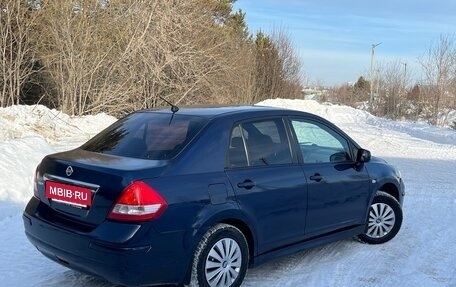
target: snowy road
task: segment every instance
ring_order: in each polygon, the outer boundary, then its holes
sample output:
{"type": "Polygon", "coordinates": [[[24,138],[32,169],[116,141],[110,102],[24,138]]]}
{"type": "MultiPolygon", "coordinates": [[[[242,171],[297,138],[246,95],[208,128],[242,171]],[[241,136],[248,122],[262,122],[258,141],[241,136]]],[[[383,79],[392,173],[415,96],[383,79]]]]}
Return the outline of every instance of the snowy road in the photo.
{"type": "MultiPolygon", "coordinates": [[[[404,219],[402,228],[396,238],[386,244],[374,246],[362,244],[354,240],[346,240],[308,250],[270,262],[248,272],[244,286],[402,286],[456,286],[456,132],[452,130],[408,123],[391,121],[376,118],[364,112],[341,106],[320,105],[314,102],[293,100],[270,100],[262,104],[288,107],[316,113],[336,123],[364,147],[371,150],[374,155],[383,157],[402,171],[407,191],[404,206],[404,219]]],[[[66,269],[44,258],[26,239],[23,233],[21,212],[32,192],[32,179],[35,166],[45,154],[75,146],[114,120],[105,115],[83,118],[71,119],[63,114],[58,122],[47,114],[46,109],[40,109],[40,117],[25,116],[31,110],[17,107],[15,111],[0,109],[0,221],[0,253],[3,259],[0,265],[0,286],[112,286],[107,282],[66,269]],[[13,116],[20,119],[20,123],[13,120],[13,116]]]]}

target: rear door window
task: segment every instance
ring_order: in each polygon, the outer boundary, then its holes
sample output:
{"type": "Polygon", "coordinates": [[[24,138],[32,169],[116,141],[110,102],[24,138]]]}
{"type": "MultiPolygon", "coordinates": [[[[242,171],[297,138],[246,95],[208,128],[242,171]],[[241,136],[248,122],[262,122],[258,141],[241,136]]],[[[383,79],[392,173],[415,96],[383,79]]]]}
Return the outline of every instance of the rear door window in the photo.
{"type": "Polygon", "coordinates": [[[106,129],[82,146],[81,148],[85,150],[95,152],[127,157],[146,159],[163,160],[170,159],[174,157],[189,143],[200,130],[207,121],[207,119],[201,117],[176,114],[172,116],[171,114],[151,112],[140,112],[128,116],[118,121],[106,129]]]}
{"type": "Polygon", "coordinates": [[[236,126],[232,131],[228,155],[228,161],[227,166],[231,168],[250,166],[262,166],[286,164],[292,163],[292,157],[288,137],[284,127],[284,122],[280,119],[269,119],[242,123],[236,126]]]}

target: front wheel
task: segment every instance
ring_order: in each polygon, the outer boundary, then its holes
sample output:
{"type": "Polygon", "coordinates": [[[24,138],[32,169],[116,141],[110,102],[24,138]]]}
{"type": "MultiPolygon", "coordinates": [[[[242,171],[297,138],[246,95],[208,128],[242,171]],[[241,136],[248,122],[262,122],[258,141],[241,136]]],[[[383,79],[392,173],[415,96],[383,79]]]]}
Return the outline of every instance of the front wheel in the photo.
{"type": "Polygon", "coordinates": [[[246,273],[248,262],[248,245],[245,237],[240,230],[233,226],[226,224],[218,224],[213,227],[204,235],[195,252],[192,268],[191,282],[189,286],[220,287],[237,287],[241,285],[246,273]]]}
{"type": "Polygon", "coordinates": [[[363,242],[371,244],[380,244],[388,241],[395,237],[401,227],[403,216],[401,207],[398,201],[392,196],[382,191],[378,191],[374,198],[369,210],[369,216],[366,225],[365,233],[358,236],[359,239],[363,242]]]}

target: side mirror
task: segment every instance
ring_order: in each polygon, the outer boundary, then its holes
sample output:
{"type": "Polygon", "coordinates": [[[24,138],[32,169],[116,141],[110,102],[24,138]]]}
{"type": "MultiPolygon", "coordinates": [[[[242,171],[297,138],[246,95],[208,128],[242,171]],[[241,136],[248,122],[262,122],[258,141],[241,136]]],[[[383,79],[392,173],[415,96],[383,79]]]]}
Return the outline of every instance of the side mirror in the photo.
{"type": "Polygon", "coordinates": [[[371,157],[371,155],[370,151],[361,148],[359,149],[358,150],[356,160],[357,163],[362,163],[370,161],[371,157]]]}
{"type": "Polygon", "coordinates": [[[341,151],[343,152],[338,152],[330,156],[330,162],[343,162],[350,158],[349,157],[345,151],[341,151]]]}

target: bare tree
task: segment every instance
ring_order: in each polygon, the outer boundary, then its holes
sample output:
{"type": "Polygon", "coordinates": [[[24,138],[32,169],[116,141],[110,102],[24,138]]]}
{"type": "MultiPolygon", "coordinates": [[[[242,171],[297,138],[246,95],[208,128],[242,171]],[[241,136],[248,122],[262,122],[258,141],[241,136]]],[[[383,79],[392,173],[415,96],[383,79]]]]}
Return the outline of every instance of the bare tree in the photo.
{"type": "Polygon", "coordinates": [[[31,13],[26,5],[26,1],[16,0],[1,0],[0,3],[0,94],[0,106],[5,106],[20,103],[22,89],[24,85],[33,73],[33,68],[35,57],[35,51],[31,36],[33,26],[35,22],[35,13],[31,13]]]}
{"type": "Polygon", "coordinates": [[[454,37],[449,35],[441,35],[437,44],[431,45],[425,54],[419,59],[424,74],[424,78],[421,90],[427,98],[428,103],[432,108],[432,112],[431,123],[436,124],[438,113],[442,107],[454,103],[454,87],[456,75],[456,45],[454,37]]]}
{"type": "Polygon", "coordinates": [[[397,60],[385,64],[380,67],[379,84],[379,101],[376,113],[378,115],[384,116],[395,119],[404,115],[404,106],[407,94],[406,87],[406,83],[408,83],[407,75],[404,72],[401,60],[397,60]]]}
{"type": "Polygon", "coordinates": [[[302,84],[301,86],[302,79],[301,75],[302,63],[299,56],[296,52],[296,50],[290,36],[286,33],[284,29],[275,29],[272,34],[272,38],[278,51],[279,61],[281,67],[281,71],[280,78],[282,81],[282,85],[280,89],[281,93],[281,96],[286,97],[292,97],[292,98],[301,96],[302,84]]]}
{"type": "MultiPolygon", "coordinates": [[[[269,97],[295,97],[301,94],[300,63],[289,37],[282,31],[276,30],[273,35],[255,39],[249,35],[242,10],[232,13],[233,0],[177,0],[169,1],[147,0],[51,0],[46,1],[0,0],[1,7],[0,16],[1,91],[0,105],[4,106],[19,103],[24,84],[29,85],[33,79],[37,82],[39,96],[48,95],[52,103],[65,112],[74,115],[102,112],[121,114],[137,109],[154,107],[163,104],[160,97],[179,104],[218,103],[222,104],[243,103],[254,103],[269,97]]],[[[36,99],[36,95],[27,99],[36,99]]]]}
{"type": "Polygon", "coordinates": [[[301,63],[290,39],[283,30],[275,29],[270,37],[261,31],[257,33],[255,41],[255,70],[254,70],[256,82],[255,90],[253,95],[252,102],[255,102],[269,98],[280,97],[295,98],[301,96],[302,85],[301,84],[301,63]]]}
{"type": "Polygon", "coordinates": [[[341,85],[330,88],[329,91],[327,100],[334,103],[338,103],[346,105],[355,106],[355,102],[356,103],[354,99],[355,89],[353,85],[346,83],[341,85]]]}
{"type": "Polygon", "coordinates": [[[55,94],[60,107],[68,113],[78,114],[108,111],[122,113],[137,109],[153,107],[164,103],[158,97],[164,97],[173,102],[181,104],[198,103],[233,103],[241,101],[252,92],[251,62],[253,57],[248,42],[244,39],[236,39],[226,27],[214,22],[212,15],[216,12],[208,10],[204,1],[149,1],[143,0],[131,1],[109,1],[109,7],[100,5],[99,1],[79,1],[77,6],[65,0],[56,0],[44,4],[40,16],[40,24],[41,32],[46,31],[44,39],[40,39],[42,60],[56,87],[55,94]]]}

